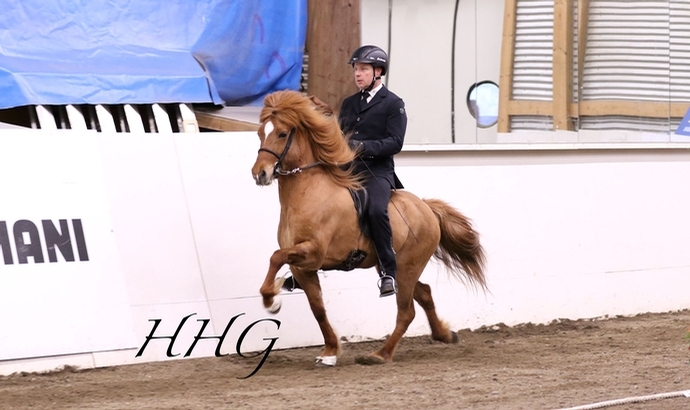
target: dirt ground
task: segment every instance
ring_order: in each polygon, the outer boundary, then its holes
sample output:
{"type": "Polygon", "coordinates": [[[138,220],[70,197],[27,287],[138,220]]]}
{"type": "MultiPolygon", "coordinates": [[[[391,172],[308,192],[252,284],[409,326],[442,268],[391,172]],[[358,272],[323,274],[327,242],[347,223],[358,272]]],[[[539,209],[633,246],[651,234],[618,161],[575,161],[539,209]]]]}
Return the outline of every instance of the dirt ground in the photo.
{"type": "MultiPolygon", "coordinates": [[[[314,358],[321,352],[318,347],[273,351],[262,368],[252,377],[240,381],[255,368],[259,359],[244,359],[237,356],[180,360],[87,370],[70,369],[44,374],[17,374],[0,378],[0,409],[217,409],[222,408],[325,409],[559,409],[630,397],[690,390],[690,351],[685,337],[690,327],[690,310],[672,313],[639,315],[635,317],[580,321],[558,321],[549,325],[493,326],[472,331],[460,330],[460,344],[446,345],[421,337],[403,339],[393,362],[387,365],[363,366],[355,363],[354,356],[379,349],[381,341],[344,344],[344,351],[335,368],[314,368],[314,358]]],[[[690,398],[682,397],[611,407],[617,409],[690,409],[690,398]]]]}

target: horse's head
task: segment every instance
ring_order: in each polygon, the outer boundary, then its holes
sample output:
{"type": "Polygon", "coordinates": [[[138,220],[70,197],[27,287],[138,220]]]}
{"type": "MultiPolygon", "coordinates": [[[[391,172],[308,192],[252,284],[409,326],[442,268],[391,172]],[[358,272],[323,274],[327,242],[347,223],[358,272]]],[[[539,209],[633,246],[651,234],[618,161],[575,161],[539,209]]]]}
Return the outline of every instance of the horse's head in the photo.
{"type": "Polygon", "coordinates": [[[301,100],[299,93],[295,95],[285,94],[290,92],[282,91],[266,96],[265,105],[260,114],[260,126],[258,130],[258,134],[260,141],[260,146],[257,158],[252,169],[252,175],[257,185],[270,185],[276,177],[280,175],[282,170],[287,169],[301,159],[305,150],[303,139],[296,136],[299,120],[293,105],[301,100]],[[287,105],[282,101],[286,98],[294,101],[292,105],[287,105]]]}
{"type": "Polygon", "coordinates": [[[354,159],[354,154],[343,137],[335,117],[329,107],[315,97],[309,98],[298,92],[286,90],[272,93],[265,98],[263,108],[260,115],[260,124],[258,132],[260,146],[257,158],[252,168],[252,175],[257,185],[270,185],[277,176],[291,176],[313,167],[323,168],[342,185],[355,186],[358,182],[340,167],[354,159]]]}

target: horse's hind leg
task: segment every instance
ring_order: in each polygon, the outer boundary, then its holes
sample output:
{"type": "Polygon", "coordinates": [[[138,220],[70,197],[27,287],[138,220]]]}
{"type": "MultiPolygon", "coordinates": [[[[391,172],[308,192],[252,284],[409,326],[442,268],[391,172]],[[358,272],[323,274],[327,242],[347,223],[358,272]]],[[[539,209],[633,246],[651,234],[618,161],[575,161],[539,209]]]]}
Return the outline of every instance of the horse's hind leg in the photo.
{"type": "Polygon", "coordinates": [[[414,299],[424,310],[427,316],[431,329],[431,334],[433,339],[446,343],[457,343],[459,339],[456,333],[450,330],[447,324],[438,318],[435,308],[435,305],[431,294],[431,290],[429,286],[423,283],[418,281],[415,286],[414,293],[414,299]]]}
{"type": "Polygon", "coordinates": [[[408,328],[415,316],[415,312],[413,302],[414,283],[411,279],[405,280],[405,275],[399,270],[398,275],[397,312],[396,325],[394,330],[385,342],[383,347],[378,351],[365,356],[356,356],[355,361],[360,364],[380,364],[392,361],[395,350],[400,340],[408,328]]]}

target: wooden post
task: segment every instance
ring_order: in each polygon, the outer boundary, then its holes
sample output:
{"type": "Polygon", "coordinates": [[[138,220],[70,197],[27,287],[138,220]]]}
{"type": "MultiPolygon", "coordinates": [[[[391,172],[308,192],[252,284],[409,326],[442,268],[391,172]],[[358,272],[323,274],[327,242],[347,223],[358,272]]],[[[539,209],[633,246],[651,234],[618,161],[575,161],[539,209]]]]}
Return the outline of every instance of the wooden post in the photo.
{"type": "Polygon", "coordinates": [[[553,41],[553,130],[574,130],[573,123],[569,116],[569,111],[570,105],[573,101],[573,61],[572,57],[573,45],[573,0],[555,0],[554,6],[553,41]]]}
{"type": "Polygon", "coordinates": [[[360,0],[308,0],[308,24],[306,44],[306,51],[309,57],[308,68],[307,91],[308,95],[314,95],[331,106],[334,111],[338,113],[343,99],[358,90],[354,82],[351,68],[347,64],[352,53],[361,45],[360,0]]]}
{"type": "Polygon", "coordinates": [[[512,99],[513,77],[513,67],[515,40],[517,4],[517,0],[506,0],[505,5],[501,56],[499,86],[499,115],[497,128],[500,133],[510,132],[510,115],[509,106],[512,99]]]}
{"type": "MultiPolygon", "coordinates": [[[[578,61],[577,65],[578,69],[578,82],[577,99],[578,103],[582,101],[583,80],[583,76],[585,68],[585,58],[587,47],[587,43],[589,23],[589,0],[578,0],[578,61]]],[[[579,118],[579,109],[577,115],[579,118]]]]}

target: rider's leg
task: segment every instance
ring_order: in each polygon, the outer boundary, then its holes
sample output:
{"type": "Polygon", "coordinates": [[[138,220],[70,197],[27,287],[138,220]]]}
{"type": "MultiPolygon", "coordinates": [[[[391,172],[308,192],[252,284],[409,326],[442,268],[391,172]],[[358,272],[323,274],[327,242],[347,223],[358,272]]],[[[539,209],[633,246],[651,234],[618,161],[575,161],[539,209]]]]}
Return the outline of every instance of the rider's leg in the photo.
{"type": "Polygon", "coordinates": [[[388,206],[391,196],[391,187],[388,181],[382,178],[373,177],[366,181],[365,186],[369,195],[369,204],[366,215],[371,228],[372,241],[377,252],[381,274],[380,289],[382,297],[392,295],[397,293],[397,285],[395,281],[397,270],[396,258],[392,242],[392,232],[389,219],[388,210],[388,206]]]}

